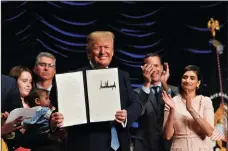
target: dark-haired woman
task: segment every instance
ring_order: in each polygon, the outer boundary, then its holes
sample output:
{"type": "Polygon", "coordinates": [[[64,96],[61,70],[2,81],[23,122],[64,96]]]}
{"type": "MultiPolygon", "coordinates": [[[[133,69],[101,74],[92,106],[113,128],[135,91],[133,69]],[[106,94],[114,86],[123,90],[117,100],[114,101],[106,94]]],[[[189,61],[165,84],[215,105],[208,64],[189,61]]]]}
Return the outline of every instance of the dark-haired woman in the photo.
{"type": "Polygon", "coordinates": [[[214,111],[211,99],[208,97],[198,94],[198,90],[200,86],[201,82],[201,78],[200,69],[196,66],[190,65],[186,67],[185,66],[181,81],[180,94],[173,98],[169,97],[165,91],[162,95],[164,102],[165,100],[166,106],[164,112],[164,133],[167,140],[173,138],[173,142],[171,147],[171,151],[211,151],[213,150],[212,146],[212,142],[210,138],[213,132],[214,128],[214,111]]]}

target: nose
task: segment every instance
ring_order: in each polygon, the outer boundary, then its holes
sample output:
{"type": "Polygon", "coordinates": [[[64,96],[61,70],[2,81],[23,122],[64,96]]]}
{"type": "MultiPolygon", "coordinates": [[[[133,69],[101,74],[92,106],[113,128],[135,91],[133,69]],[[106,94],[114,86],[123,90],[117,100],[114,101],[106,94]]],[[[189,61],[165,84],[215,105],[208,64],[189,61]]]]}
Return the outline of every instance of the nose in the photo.
{"type": "Polygon", "coordinates": [[[188,78],[187,77],[186,82],[190,82],[190,78],[188,78]]]}
{"type": "Polygon", "coordinates": [[[27,88],[28,86],[29,88],[33,86],[32,85],[29,81],[27,84],[27,88]]]}
{"type": "Polygon", "coordinates": [[[99,53],[99,55],[103,55],[105,52],[105,51],[104,47],[101,47],[99,53]]]}
{"type": "Polygon", "coordinates": [[[49,66],[47,64],[44,69],[47,70],[48,70],[49,66]]]}

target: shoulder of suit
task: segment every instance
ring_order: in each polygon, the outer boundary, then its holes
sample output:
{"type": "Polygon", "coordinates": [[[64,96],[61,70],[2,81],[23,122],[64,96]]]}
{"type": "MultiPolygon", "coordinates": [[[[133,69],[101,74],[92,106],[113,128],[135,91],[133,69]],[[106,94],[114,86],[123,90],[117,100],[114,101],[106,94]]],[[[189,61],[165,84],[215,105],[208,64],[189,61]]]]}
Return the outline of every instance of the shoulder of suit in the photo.
{"type": "Polygon", "coordinates": [[[5,75],[2,74],[1,76],[1,80],[3,81],[12,82],[10,83],[15,83],[16,81],[14,78],[9,76],[5,75]]]}
{"type": "Polygon", "coordinates": [[[172,85],[168,85],[169,88],[174,89],[178,89],[178,87],[172,85]]]}
{"type": "Polygon", "coordinates": [[[138,93],[140,92],[142,88],[140,87],[136,88],[132,90],[138,93]]]}
{"type": "Polygon", "coordinates": [[[125,71],[118,68],[119,75],[120,74],[124,76],[129,76],[129,73],[125,71]]]}
{"type": "Polygon", "coordinates": [[[86,66],[84,66],[74,71],[71,72],[74,72],[87,70],[92,68],[88,65],[86,66]]]}

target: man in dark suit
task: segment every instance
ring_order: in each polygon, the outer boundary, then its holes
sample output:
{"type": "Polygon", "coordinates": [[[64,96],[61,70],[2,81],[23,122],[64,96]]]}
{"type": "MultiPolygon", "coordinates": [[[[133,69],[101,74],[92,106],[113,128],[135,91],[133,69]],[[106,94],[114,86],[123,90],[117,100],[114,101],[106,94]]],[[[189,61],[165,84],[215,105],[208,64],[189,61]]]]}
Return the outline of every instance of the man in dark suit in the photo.
{"type": "MultiPolygon", "coordinates": [[[[140,115],[142,111],[142,105],[139,101],[139,97],[132,91],[128,73],[118,69],[119,82],[120,94],[121,106],[122,110],[116,111],[115,118],[113,122],[108,121],[106,122],[99,122],[73,126],[68,128],[67,151],[111,151],[115,150],[122,151],[130,151],[129,141],[128,128],[140,115]],[[115,149],[112,143],[114,139],[114,133],[110,133],[112,128],[117,131],[117,139],[119,142],[115,149]]],[[[82,71],[96,69],[101,69],[108,68],[112,59],[114,52],[114,37],[113,33],[104,31],[97,31],[88,35],[87,42],[87,54],[90,61],[88,66],[84,67],[77,71],[82,71]]],[[[61,126],[63,121],[63,115],[60,113],[52,113],[51,124],[61,126]]],[[[147,100],[149,95],[144,92],[140,92],[140,96],[142,100],[147,100]]]]}
{"type": "MultiPolygon", "coordinates": [[[[178,94],[178,88],[173,86],[167,85],[167,81],[169,77],[169,68],[167,63],[164,63],[164,67],[162,64],[162,61],[159,55],[152,53],[148,53],[150,54],[145,55],[144,61],[144,65],[142,68],[143,72],[144,82],[142,88],[138,88],[133,90],[139,94],[143,91],[149,91],[148,87],[150,87],[150,92],[148,100],[144,102],[143,111],[141,116],[138,121],[138,128],[135,139],[134,151],[169,151],[171,146],[171,141],[165,141],[162,130],[163,125],[164,111],[164,102],[161,97],[161,94],[163,90],[174,96],[178,94]],[[152,70],[148,70],[148,67],[152,67],[152,70]]],[[[145,100],[139,99],[143,101],[145,100]]]]}
{"type": "Polygon", "coordinates": [[[7,112],[9,112],[16,108],[21,108],[22,106],[23,108],[22,103],[19,90],[17,84],[16,80],[15,79],[5,75],[1,75],[1,111],[2,113],[7,112]]]}

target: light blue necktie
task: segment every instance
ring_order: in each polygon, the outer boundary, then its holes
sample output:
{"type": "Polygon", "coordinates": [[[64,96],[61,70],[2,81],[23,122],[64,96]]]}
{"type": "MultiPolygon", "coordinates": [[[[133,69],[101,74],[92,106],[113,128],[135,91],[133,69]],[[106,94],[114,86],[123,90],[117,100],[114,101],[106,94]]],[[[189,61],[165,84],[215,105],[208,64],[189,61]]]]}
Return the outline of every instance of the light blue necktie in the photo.
{"type": "Polygon", "coordinates": [[[111,129],[111,136],[112,134],[111,143],[111,148],[115,150],[116,151],[120,146],[120,145],[117,134],[116,128],[113,126],[111,129]]]}

